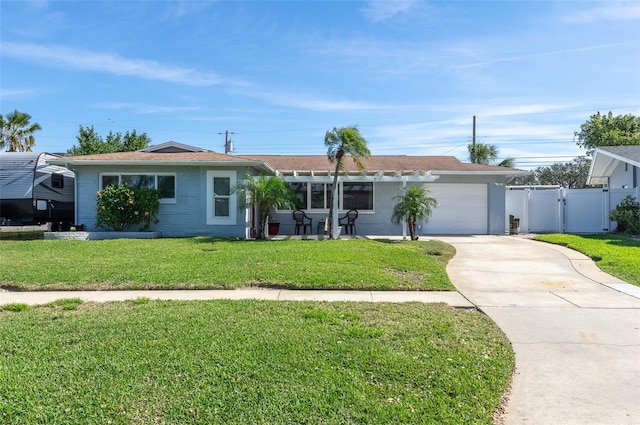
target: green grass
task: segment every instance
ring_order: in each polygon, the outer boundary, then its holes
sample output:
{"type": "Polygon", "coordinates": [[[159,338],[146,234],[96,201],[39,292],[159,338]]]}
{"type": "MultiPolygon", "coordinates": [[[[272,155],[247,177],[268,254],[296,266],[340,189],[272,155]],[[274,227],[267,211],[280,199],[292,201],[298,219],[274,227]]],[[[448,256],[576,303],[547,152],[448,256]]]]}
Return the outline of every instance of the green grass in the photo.
{"type": "Polygon", "coordinates": [[[620,235],[608,234],[581,235],[561,234],[550,234],[548,235],[539,235],[535,239],[541,241],[564,245],[572,249],[579,251],[593,259],[602,270],[633,285],[640,286],[640,240],[634,239],[620,235]]]}
{"type": "Polygon", "coordinates": [[[198,237],[194,238],[145,240],[139,239],[127,239],[96,241],[42,240],[16,241],[0,240],[0,268],[1,272],[0,287],[19,290],[139,289],[232,288],[251,286],[310,289],[417,290],[454,290],[445,270],[446,264],[456,251],[451,246],[438,241],[398,242],[359,239],[331,241],[284,240],[280,241],[254,241],[232,240],[198,237]]]}
{"type": "Polygon", "coordinates": [[[187,424],[488,424],[509,380],[515,363],[511,348],[503,333],[484,315],[474,310],[456,310],[442,304],[332,303],[254,301],[152,301],[140,299],[133,302],[77,305],[75,310],[66,310],[61,306],[40,306],[25,311],[0,313],[0,424],[187,424]]]}

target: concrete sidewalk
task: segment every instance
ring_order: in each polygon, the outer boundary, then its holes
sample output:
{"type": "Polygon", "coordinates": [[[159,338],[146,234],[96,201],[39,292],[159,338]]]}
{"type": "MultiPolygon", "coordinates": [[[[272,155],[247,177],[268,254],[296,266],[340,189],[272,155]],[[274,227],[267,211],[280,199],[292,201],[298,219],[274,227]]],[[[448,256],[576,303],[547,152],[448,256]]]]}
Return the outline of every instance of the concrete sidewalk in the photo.
{"type": "Polygon", "coordinates": [[[501,236],[439,237],[458,251],[447,267],[450,278],[460,292],[494,320],[511,341],[516,355],[516,370],[504,419],[504,424],[619,425],[640,423],[640,289],[603,273],[586,256],[566,248],[516,237],[501,236]]]}
{"type": "Polygon", "coordinates": [[[458,292],[452,291],[447,292],[443,291],[422,292],[414,291],[351,291],[329,290],[294,290],[251,288],[232,290],[142,290],[120,291],[69,291],[25,292],[0,291],[0,305],[14,303],[22,303],[33,305],[45,304],[57,300],[67,298],[79,298],[87,302],[123,301],[144,297],[151,299],[168,300],[203,300],[226,299],[261,299],[266,300],[313,301],[352,301],[375,302],[406,302],[445,303],[457,308],[472,308],[476,307],[458,292]]]}

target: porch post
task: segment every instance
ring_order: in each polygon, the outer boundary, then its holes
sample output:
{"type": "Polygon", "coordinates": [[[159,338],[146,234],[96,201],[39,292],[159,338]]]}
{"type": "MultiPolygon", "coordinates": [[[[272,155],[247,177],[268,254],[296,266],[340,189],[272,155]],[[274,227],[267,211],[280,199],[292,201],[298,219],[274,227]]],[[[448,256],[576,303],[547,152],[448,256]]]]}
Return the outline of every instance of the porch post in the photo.
{"type": "Polygon", "coordinates": [[[334,240],[338,239],[340,235],[338,229],[339,225],[338,221],[339,221],[338,215],[339,201],[339,194],[340,196],[339,187],[339,176],[336,182],[336,186],[332,189],[337,192],[335,197],[334,195],[333,204],[332,218],[331,223],[332,223],[331,230],[331,235],[334,240]]]}

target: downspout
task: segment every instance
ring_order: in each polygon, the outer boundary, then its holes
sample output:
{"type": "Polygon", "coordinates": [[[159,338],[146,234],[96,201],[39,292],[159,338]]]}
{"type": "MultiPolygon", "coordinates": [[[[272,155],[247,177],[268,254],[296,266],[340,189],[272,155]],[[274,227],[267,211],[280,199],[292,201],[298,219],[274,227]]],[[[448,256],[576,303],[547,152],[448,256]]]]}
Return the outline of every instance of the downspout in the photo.
{"type": "MultiPolygon", "coordinates": [[[[403,240],[406,240],[406,230],[407,225],[406,220],[403,220],[402,225],[402,234],[403,240]]],[[[402,178],[402,190],[403,196],[406,192],[406,188],[407,178],[408,177],[404,176],[402,178]]]]}

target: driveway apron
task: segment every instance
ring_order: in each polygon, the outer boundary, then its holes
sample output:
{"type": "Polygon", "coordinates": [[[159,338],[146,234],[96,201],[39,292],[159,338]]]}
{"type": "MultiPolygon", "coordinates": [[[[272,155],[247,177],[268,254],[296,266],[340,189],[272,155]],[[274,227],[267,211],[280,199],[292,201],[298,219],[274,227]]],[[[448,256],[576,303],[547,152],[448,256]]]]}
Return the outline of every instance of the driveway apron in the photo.
{"type": "Polygon", "coordinates": [[[589,258],[571,250],[519,237],[501,236],[438,237],[458,250],[447,268],[450,278],[460,292],[496,322],[511,341],[516,357],[516,368],[503,422],[507,424],[590,424],[607,425],[640,424],[640,292],[637,287],[625,283],[598,270],[589,258]]]}

